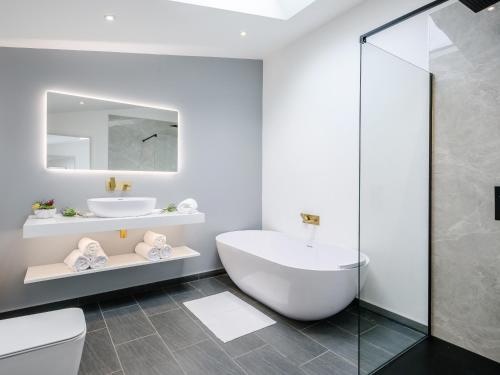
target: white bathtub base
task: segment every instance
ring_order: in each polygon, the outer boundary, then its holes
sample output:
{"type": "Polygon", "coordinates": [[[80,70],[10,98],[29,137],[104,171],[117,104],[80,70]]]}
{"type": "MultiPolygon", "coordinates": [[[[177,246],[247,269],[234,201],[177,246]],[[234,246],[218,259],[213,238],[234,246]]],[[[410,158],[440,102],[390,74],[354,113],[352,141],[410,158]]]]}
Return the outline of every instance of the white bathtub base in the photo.
{"type": "MultiPolygon", "coordinates": [[[[280,255],[287,255],[291,257],[294,251],[312,251],[305,244],[297,243],[291,245],[290,240],[280,233],[260,231],[246,231],[225,234],[217,237],[217,247],[223,264],[229,276],[238,287],[250,296],[288,318],[307,321],[324,319],[341,311],[349,305],[357,295],[358,287],[358,268],[344,269],[339,268],[339,264],[335,264],[335,257],[328,256],[329,262],[322,256],[317,257],[321,263],[316,268],[312,262],[304,268],[291,267],[295,260],[279,262],[280,255]],[[245,240],[248,240],[248,248],[244,249],[245,240]],[[277,250],[273,247],[284,246],[277,250]]],[[[332,252],[345,250],[333,248],[320,248],[317,252],[332,252]]],[[[362,272],[363,276],[362,286],[366,277],[366,272],[362,272]]],[[[368,257],[365,262],[362,267],[368,267],[368,257]]],[[[296,259],[299,264],[301,259],[296,259]]]]}

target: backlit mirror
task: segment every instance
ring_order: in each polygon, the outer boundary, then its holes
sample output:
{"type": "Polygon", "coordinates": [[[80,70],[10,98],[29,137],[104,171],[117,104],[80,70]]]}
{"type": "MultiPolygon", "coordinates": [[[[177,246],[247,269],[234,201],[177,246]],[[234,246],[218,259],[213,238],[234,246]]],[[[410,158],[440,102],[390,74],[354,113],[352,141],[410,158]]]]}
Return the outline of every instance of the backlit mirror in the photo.
{"type": "Polygon", "coordinates": [[[47,91],[47,167],[53,169],[106,170],[175,172],[178,168],[178,111],[143,106],[119,102],[47,91]]]}

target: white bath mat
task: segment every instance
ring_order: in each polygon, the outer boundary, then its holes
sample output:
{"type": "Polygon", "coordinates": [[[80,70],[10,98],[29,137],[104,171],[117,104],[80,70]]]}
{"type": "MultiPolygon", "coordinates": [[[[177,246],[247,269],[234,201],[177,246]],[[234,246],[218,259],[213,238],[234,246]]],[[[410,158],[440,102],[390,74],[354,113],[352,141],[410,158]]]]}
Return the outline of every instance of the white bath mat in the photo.
{"type": "Polygon", "coordinates": [[[222,293],[183,303],[192,313],[224,343],[228,342],[276,323],[276,322],[265,315],[255,308],[229,292],[222,293]]]}

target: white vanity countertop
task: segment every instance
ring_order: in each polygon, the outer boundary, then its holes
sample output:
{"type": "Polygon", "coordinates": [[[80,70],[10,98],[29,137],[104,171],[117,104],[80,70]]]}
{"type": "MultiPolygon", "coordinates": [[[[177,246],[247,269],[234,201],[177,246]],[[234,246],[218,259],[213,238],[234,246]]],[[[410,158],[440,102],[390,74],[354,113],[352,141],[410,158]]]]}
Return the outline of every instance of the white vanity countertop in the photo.
{"type": "Polygon", "coordinates": [[[162,210],[155,210],[152,214],[138,217],[109,218],[89,217],[64,217],[60,215],[50,219],[40,219],[30,215],[23,226],[23,238],[30,238],[54,236],[71,234],[103,232],[126,229],[150,228],[154,227],[203,223],[205,222],[205,214],[200,212],[191,214],[169,213],[162,213],[162,210]]]}

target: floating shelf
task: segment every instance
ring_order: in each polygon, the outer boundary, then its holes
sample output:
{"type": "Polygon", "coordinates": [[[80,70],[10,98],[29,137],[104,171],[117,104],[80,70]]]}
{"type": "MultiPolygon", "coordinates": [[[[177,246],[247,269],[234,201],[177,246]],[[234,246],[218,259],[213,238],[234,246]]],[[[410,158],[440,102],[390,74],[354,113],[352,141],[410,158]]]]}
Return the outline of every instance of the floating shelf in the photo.
{"type": "Polygon", "coordinates": [[[72,270],[64,263],[59,263],[37,266],[29,267],[24,280],[24,284],[28,284],[52,280],[72,277],[86,275],[94,273],[134,267],[155,264],[200,256],[200,253],[186,246],[172,248],[172,253],[170,257],[166,259],[162,259],[158,261],[150,261],[135,253],[122,254],[114,256],[110,256],[107,265],[100,269],[90,269],[78,272],[72,270]]]}
{"type": "Polygon", "coordinates": [[[130,229],[147,228],[163,226],[180,225],[201,223],[205,222],[205,213],[186,214],[174,213],[164,213],[160,210],[155,210],[152,214],[138,217],[110,218],[88,217],[64,217],[60,215],[50,219],[39,219],[32,215],[28,217],[23,227],[23,238],[30,238],[54,236],[72,234],[102,232],[126,229],[130,229]]]}

